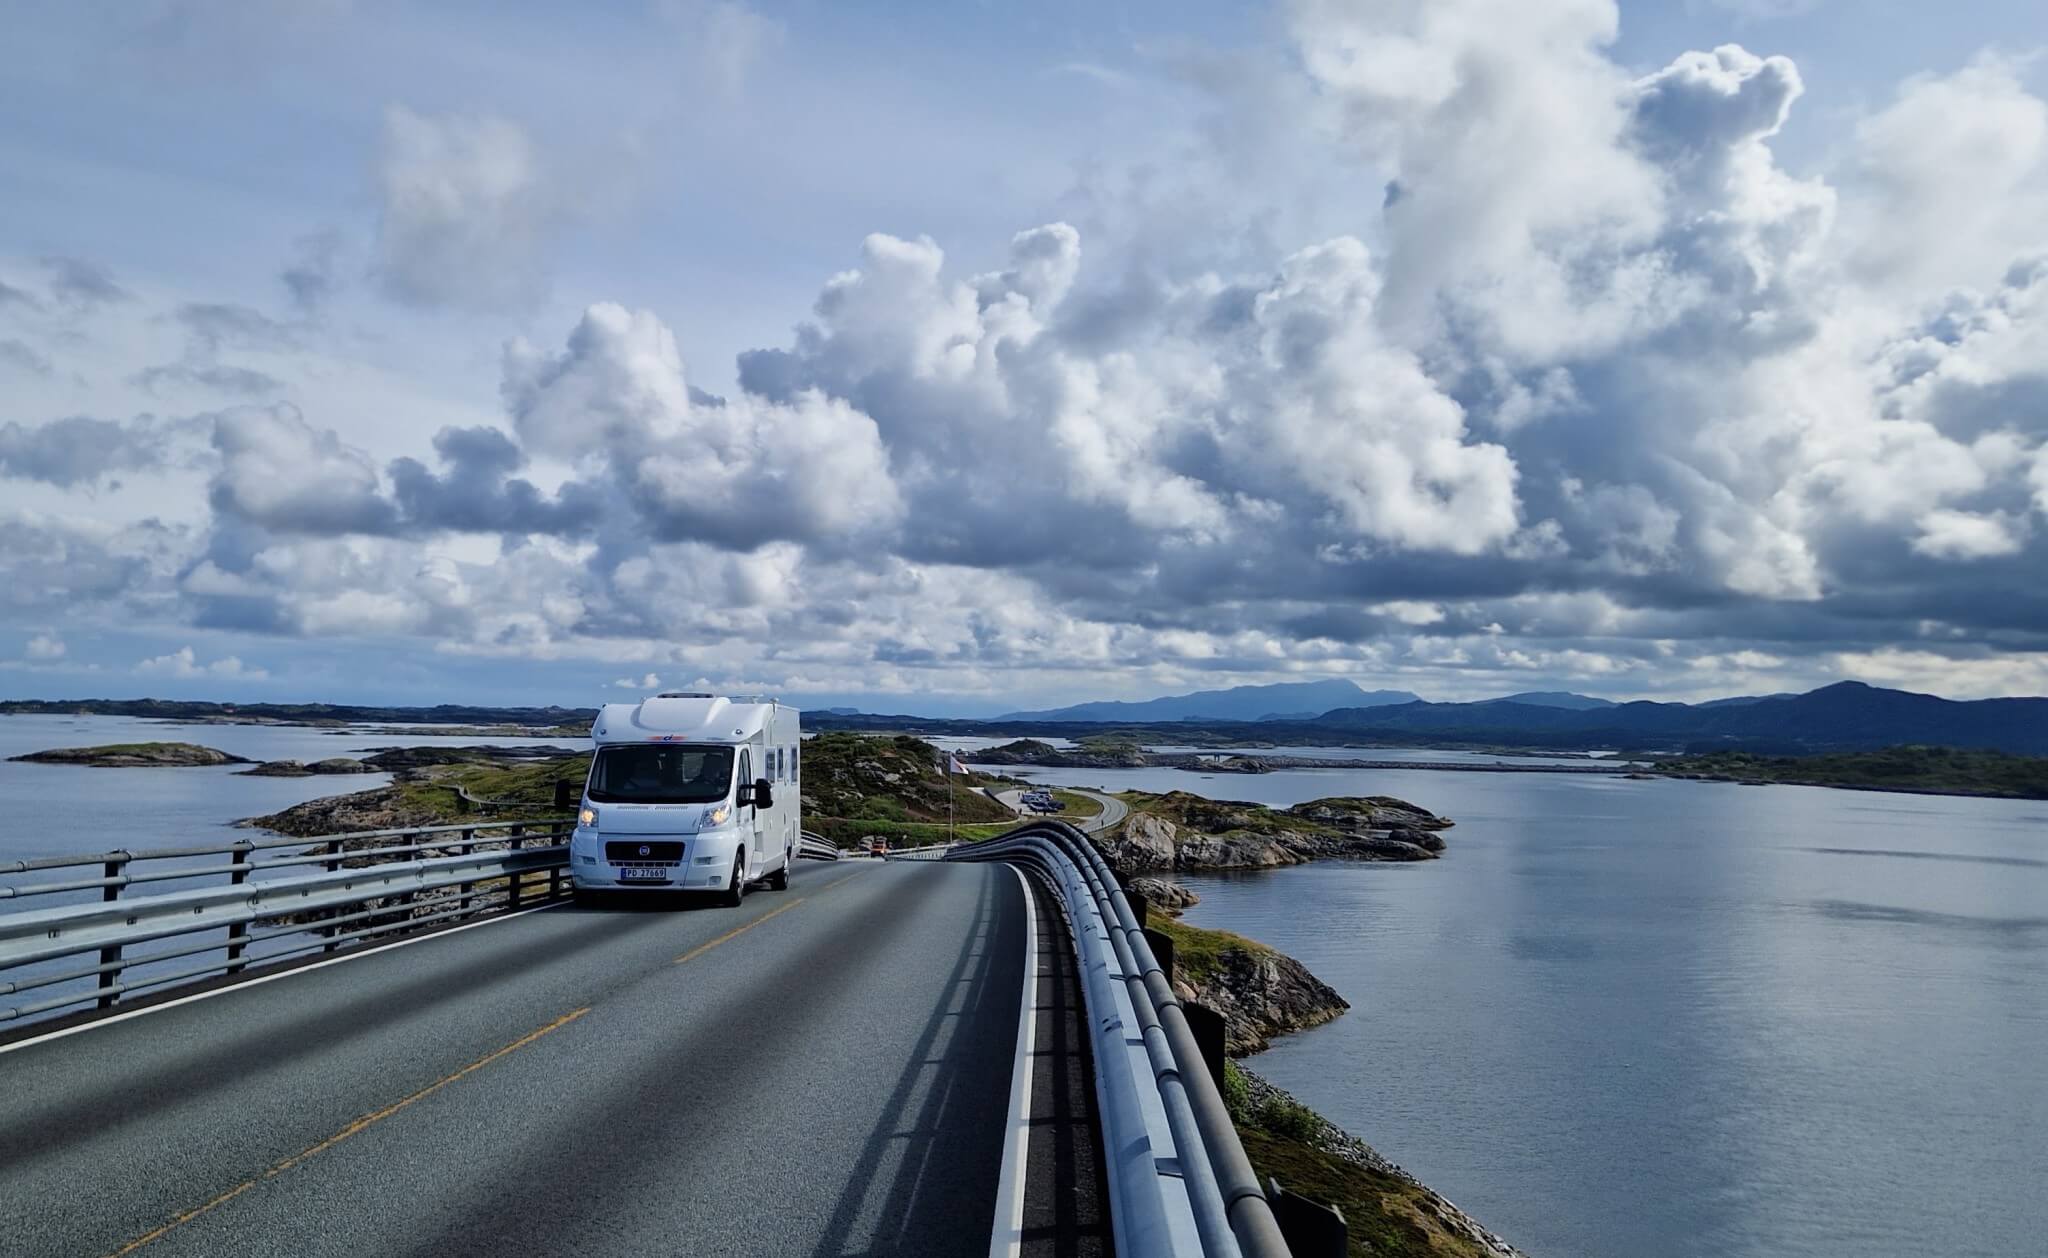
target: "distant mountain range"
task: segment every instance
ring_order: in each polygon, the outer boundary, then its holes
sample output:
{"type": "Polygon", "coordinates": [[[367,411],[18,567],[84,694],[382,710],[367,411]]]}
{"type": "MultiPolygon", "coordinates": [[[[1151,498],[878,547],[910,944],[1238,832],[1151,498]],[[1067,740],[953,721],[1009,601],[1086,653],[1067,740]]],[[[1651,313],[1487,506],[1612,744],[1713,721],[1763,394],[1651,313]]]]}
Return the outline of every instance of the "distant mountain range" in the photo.
{"type": "MultiPolygon", "coordinates": [[[[1131,703],[1106,702],[978,720],[860,714],[844,707],[807,712],[807,728],[889,729],[1012,737],[1040,733],[1075,735],[1155,723],[1172,742],[1207,738],[1268,743],[1456,745],[1689,751],[1740,750],[1769,754],[1851,751],[1910,744],[1993,749],[2021,755],[2048,755],[2048,697],[1961,701],[1843,681],[1808,693],[1734,697],[1695,704],[1638,701],[1622,703],[1562,692],[1530,692],[1470,703],[1428,703],[1405,691],[1367,691],[1346,680],[1231,688],[1131,703]]],[[[233,704],[145,699],[141,700],[0,701],[0,713],[95,713],[182,720],[263,720],[322,724],[359,723],[497,724],[560,727],[588,724],[595,710],[554,707],[496,708],[466,705],[416,707],[309,704],[233,704]]]]}
{"type": "Polygon", "coordinates": [[[2018,754],[2048,754],[2048,698],[2024,698],[1960,701],[1844,681],[1804,694],[1690,704],[1642,701],[1585,708],[1567,708],[1524,703],[1411,704],[1394,707],[1359,706],[1326,712],[1310,725],[1319,730],[1343,730],[1380,739],[1405,736],[1428,740],[1568,747],[1607,746],[1704,750],[1722,747],[1781,752],[1866,749],[1911,743],[1997,749],[2018,754]]]}
{"type": "Polygon", "coordinates": [[[1616,706],[1614,701],[1566,692],[1522,692],[1486,702],[1497,703],[1510,703],[1573,710],[1589,710],[1616,706]]]}
{"type": "Polygon", "coordinates": [[[1013,712],[993,719],[1000,721],[1031,721],[1051,723],[1145,723],[1193,720],[1246,722],[1311,719],[1334,709],[1365,709],[1379,706],[1421,703],[1420,697],[1408,691],[1382,690],[1367,691],[1347,680],[1241,686],[1135,702],[1101,701],[1048,710],[1013,712]]]}

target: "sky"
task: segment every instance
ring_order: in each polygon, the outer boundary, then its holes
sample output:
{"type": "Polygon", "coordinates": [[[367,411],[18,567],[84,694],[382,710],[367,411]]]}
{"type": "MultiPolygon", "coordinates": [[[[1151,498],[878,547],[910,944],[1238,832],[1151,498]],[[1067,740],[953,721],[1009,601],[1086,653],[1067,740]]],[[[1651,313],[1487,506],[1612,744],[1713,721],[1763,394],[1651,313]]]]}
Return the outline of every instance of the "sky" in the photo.
{"type": "Polygon", "coordinates": [[[2000,0],[1952,7],[1897,0],[1430,0],[981,4],[642,0],[589,4],[146,0],[12,6],[0,96],[0,696],[585,705],[677,685],[774,692],[802,705],[961,714],[1324,676],[1458,700],[1540,688],[1677,700],[1804,689],[1848,678],[1963,697],[2048,693],[2048,9],[2000,0]]]}

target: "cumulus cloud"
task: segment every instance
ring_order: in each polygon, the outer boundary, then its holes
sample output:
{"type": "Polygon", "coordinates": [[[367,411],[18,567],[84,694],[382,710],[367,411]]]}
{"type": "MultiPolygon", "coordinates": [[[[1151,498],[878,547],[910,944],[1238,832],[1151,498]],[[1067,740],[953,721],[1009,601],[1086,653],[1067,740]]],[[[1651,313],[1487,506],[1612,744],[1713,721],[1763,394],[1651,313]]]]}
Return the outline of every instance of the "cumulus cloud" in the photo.
{"type": "Polygon", "coordinates": [[[408,303],[485,309],[532,301],[544,286],[541,249],[560,207],[545,178],[538,151],[524,129],[505,118],[480,115],[426,116],[399,105],[386,110],[378,172],[382,209],[371,266],[386,294],[408,303]]]}
{"type": "Polygon", "coordinates": [[[182,679],[203,678],[262,680],[268,677],[267,669],[247,665],[237,657],[230,655],[207,662],[200,661],[193,647],[188,645],[170,653],[142,660],[134,668],[141,675],[159,675],[182,679]]]}
{"type": "Polygon", "coordinates": [[[212,443],[221,463],[211,485],[211,499],[216,511],[275,531],[323,534],[342,532],[385,533],[395,528],[398,513],[383,495],[376,466],[364,452],[345,445],[333,431],[313,428],[294,406],[280,404],[269,407],[244,407],[222,412],[215,419],[212,443]]]}
{"type": "Polygon", "coordinates": [[[650,672],[637,680],[631,677],[619,678],[612,683],[615,688],[637,691],[654,691],[659,689],[662,683],[658,674],[650,672]]]}
{"type": "Polygon", "coordinates": [[[499,429],[484,427],[442,429],[432,442],[447,470],[439,475],[411,457],[395,460],[389,468],[395,502],[407,526],[412,529],[569,535],[587,533],[595,527],[603,511],[604,494],[595,487],[571,481],[551,499],[527,480],[510,475],[526,464],[526,454],[499,429]]]}
{"type": "Polygon", "coordinates": [[[167,465],[173,428],[146,416],[126,423],[76,416],[29,426],[16,421],[0,425],[0,474],[64,487],[97,484],[119,473],[154,470],[167,465]]]}
{"type": "MultiPolygon", "coordinates": [[[[589,308],[558,354],[517,341],[507,349],[503,393],[516,429],[527,447],[573,460],[602,475],[604,486],[629,496],[648,532],[661,541],[702,540],[739,550],[791,538],[821,545],[893,525],[900,508],[879,432],[870,418],[845,402],[806,389],[775,401],[748,394],[720,405],[705,404],[691,395],[673,334],[654,315],[607,304],[589,308]]],[[[594,483],[579,491],[592,497],[602,492],[594,483]]]]}
{"type": "Polygon", "coordinates": [[[31,637],[26,644],[24,654],[27,660],[37,662],[50,662],[62,659],[68,650],[62,639],[50,633],[42,633],[31,637]]]}
{"type": "MultiPolygon", "coordinates": [[[[607,660],[603,673],[795,679],[843,688],[985,689],[1119,668],[1160,687],[1229,674],[1537,678],[1695,691],[1868,667],[1933,676],[1920,654],[1957,663],[2048,651],[2048,367],[2048,107],[1995,58],[1909,81],[1850,131],[1838,164],[1788,171],[1776,143],[1807,92],[1794,62],[1732,43],[1631,70],[1613,55],[1619,14],[1609,0],[1513,5],[1490,0],[1296,1],[1288,83],[1253,93],[1215,66],[1189,77],[1217,106],[1304,111],[1212,130],[1235,153],[1249,134],[1300,147],[1259,170],[1340,167],[1376,193],[1334,230],[1265,243],[1296,220],[1216,227],[1230,247],[1188,249],[1172,220],[1131,245],[1059,220],[1019,231],[991,264],[960,266],[987,243],[876,233],[857,243],[786,341],[742,353],[729,397],[702,391],[664,313],[605,302],[503,348],[499,422],[442,426],[427,451],[370,451],[285,404],[233,408],[212,419],[212,528],[178,565],[77,543],[94,589],[136,564],[148,594],[202,626],[309,636],[424,636],[450,652],[607,660]]],[[[393,109],[386,120],[375,276],[400,301],[491,308],[532,298],[563,204],[531,139],[510,121],[393,109]]],[[[312,243],[285,278],[301,315],[292,322],[224,302],[177,307],[186,357],[136,378],[147,387],[183,386],[317,331],[335,254],[312,243]]],[[[70,430],[0,427],[0,465],[55,485],[93,484],[122,469],[93,447],[137,442],[78,420],[70,430]]],[[[701,35],[747,15],[736,5],[688,4],[677,19],[701,35]]],[[[1240,178],[1229,191],[1257,217],[1292,193],[1240,178]]]]}

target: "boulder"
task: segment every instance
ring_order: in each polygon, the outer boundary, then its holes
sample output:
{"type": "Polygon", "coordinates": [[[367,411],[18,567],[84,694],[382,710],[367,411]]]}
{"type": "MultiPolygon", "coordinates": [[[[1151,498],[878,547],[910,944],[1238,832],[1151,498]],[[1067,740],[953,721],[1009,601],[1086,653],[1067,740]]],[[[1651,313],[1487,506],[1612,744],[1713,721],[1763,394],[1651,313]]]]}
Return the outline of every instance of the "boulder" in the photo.
{"type": "Polygon", "coordinates": [[[1156,870],[1172,870],[1175,866],[1177,828],[1173,822],[1145,813],[1134,813],[1126,821],[1120,834],[1107,845],[1105,856],[1114,869],[1121,873],[1156,870]]]}
{"type": "Polygon", "coordinates": [[[1129,889],[1143,897],[1149,905],[1170,913],[1178,912],[1198,902],[1199,897],[1190,889],[1176,882],[1158,877],[1138,877],[1130,880],[1129,889]]]}

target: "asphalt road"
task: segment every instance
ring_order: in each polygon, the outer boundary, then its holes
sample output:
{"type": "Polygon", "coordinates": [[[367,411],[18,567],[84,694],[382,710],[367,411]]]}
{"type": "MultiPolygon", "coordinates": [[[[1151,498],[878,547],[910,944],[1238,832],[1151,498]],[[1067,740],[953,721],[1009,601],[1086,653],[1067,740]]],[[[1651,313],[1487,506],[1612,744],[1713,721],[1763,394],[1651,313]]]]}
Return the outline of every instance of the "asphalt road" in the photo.
{"type": "MultiPolygon", "coordinates": [[[[0,1252],[21,1255],[633,1254],[900,1255],[985,1253],[993,1221],[1024,980],[1025,888],[1005,865],[858,862],[799,866],[787,892],[756,891],[739,909],[562,906],[466,929],[0,1054],[0,1252]]],[[[1092,1236],[1089,1096],[1067,1079],[1041,1082],[1039,1112],[1058,1098],[1061,1121],[1033,1131],[1025,1198],[1038,1250],[1092,1236]],[[1053,1148],[1072,1182],[1076,1149],[1086,1184],[1052,1182],[1053,1148]]],[[[1078,1015],[1041,954],[1041,1043],[1078,1015]]]]}
{"type": "Polygon", "coordinates": [[[1083,823],[1080,828],[1091,833],[1107,831],[1122,823],[1128,813],[1128,806],[1111,795],[1070,787],[1065,788],[1097,801],[1101,809],[1096,817],[1083,823]]]}
{"type": "MultiPolygon", "coordinates": [[[[1128,814],[1128,806],[1112,796],[1071,786],[1060,786],[1059,789],[1081,795],[1097,802],[1100,810],[1094,817],[1071,820],[1075,826],[1085,832],[1097,833],[1111,829],[1122,822],[1128,814]]],[[[1024,812],[1020,797],[1026,788],[1016,788],[993,794],[996,801],[1017,811],[1024,820],[1038,819],[1036,814],[1024,812]]],[[[1056,819],[1068,819],[1057,814],[1053,814],[1056,819]]]]}

